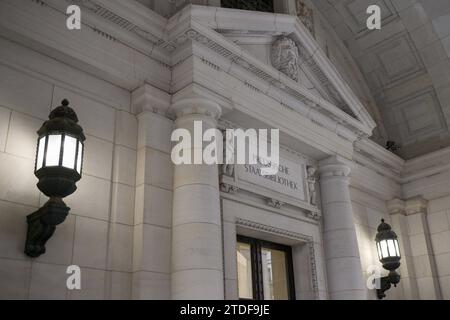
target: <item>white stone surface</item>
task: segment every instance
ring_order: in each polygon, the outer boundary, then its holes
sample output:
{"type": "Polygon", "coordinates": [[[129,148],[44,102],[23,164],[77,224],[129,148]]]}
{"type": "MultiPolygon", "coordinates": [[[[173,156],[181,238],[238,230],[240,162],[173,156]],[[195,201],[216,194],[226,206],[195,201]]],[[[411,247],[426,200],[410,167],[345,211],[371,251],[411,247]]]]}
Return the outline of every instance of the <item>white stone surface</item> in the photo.
{"type": "Polygon", "coordinates": [[[320,164],[319,171],[321,175],[321,191],[324,220],[324,247],[325,251],[328,280],[328,288],[330,295],[330,299],[366,299],[366,290],[362,275],[361,263],[353,217],[352,207],[350,198],[349,179],[350,168],[344,164],[339,162],[336,158],[330,158],[325,160],[320,164]],[[337,215],[341,219],[336,219],[337,215]]]}
{"type": "Polygon", "coordinates": [[[0,68],[0,72],[2,76],[0,79],[0,90],[1,94],[0,105],[7,107],[16,111],[23,112],[41,119],[46,119],[51,109],[51,102],[53,86],[48,83],[30,76],[24,73],[2,65],[0,68]]]}
{"type": "Polygon", "coordinates": [[[87,268],[81,268],[81,290],[70,290],[68,294],[68,299],[73,300],[100,300],[105,299],[105,290],[106,272],[102,270],[87,268]]]}
{"type": "Polygon", "coordinates": [[[144,271],[138,271],[133,274],[133,285],[132,298],[140,300],[167,300],[171,298],[170,291],[170,275],[168,274],[152,272],[144,271]]]}
{"type": "Polygon", "coordinates": [[[127,300],[131,299],[132,289],[132,274],[124,272],[117,272],[113,271],[111,272],[107,272],[107,276],[110,282],[108,297],[109,299],[118,300],[127,300]]]}
{"type": "Polygon", "coordinates": [[[19,156],[34,160],[35,159],[37,144],[37,130],[42,126],[42,120],[16,112],[12,112],[9,130],[8,133],[8,139],[6,143],[6,152],[19,156]]]}
{"type": "Polygon", "coordinates": [[[2,153],[5,149],[7,137],[11,115],[11,110],[0,106],[0,150],[2,153]]]}
{"type": "Polygon", "coordinates": [[[71,213],[77,215],[99,219],[105,220],[109,220],[110,211],[111,183],[112,182],[85,174],[77,184],[77,191],[69,197],[65,199],[66,204],[71,208],[71,213]]]}
{"type": "Polygon", "coordinates": [[[113,145],[112,143],[102,139],[97,138],[93,136],[87,135],[85,143],[84,155],[83,162],[83,173],[103,179],[110,180],[111,178],[112,167],[113,145]]]}
{"type": "Polygon", "coordinates": [[[117,122],[116,120],[116,139],[115,143],[119,145],[135,149],[137,148],[137,120],[136,116],[127,112],[119,110],[116,113],[117,122]]]}
{"type": "Polygon", "coordinates": [[[113,183],[112,203],[111,212],[111,219],[116,222],[128,225],[134,225],[134,220],[135,188],[130,186],[118,183],[113,183]]]}
{"type": "Polygon", "coordinates": [[[57,265],[38,263],[33,263],[32,265],[30,290],[29,297],[30,299],[41,300],[60,300],[65,299],[68,289],[67,291],[66,281],[68,276],[66,272],[67,267],[63,265],[57,265]]]}
{"type": "Polygon", "coordinates": [[[137,154],[136,185],[138,186],[144,183],[163,188],[168,190],[172,189],[173,177],[173,165],[171,161],[170,155],[148,148],[143,148],[138,150],[137,154]]]}
{"type": "Polygon", "coordinates": [[[39,202],[39,191],[35,186],[37,180],[34,176],[34,161],[30,159],[27,159],[9,154],[4,153],[0,153],[0,199],[2,200],[19,203],[31,206],[37,206],[39,202]]]}
{"type": "Polygon", "coordinates": [[[142,185],[136,188],[136,217],[135,224],[145,223],[169,228],[172,223],[172,191],[148,185],[142,185]]]}
{"type": "Polygon", "coordinates": [[[135,186],[136,176],[136,151],[132,149],[125,147],[120,146],[116,146],[114,152],[114,175],[113,182],[117,182],[131,186],[135,186]]]}
{"type": "MultiPolygon", "coordinates": [[[[149,271],[163,273],[169,273],[170,269],[171,235],[171,229],[144,224],[143,226],[142,224],[143,232],[141,259],[139,267],[136,271],[149,271]]],[[[136,255],[134,259],[139,258],[136,255]]]]}
{"type": "Polygon", "coordinates": [[[129,249],[133,247],[133,226],[123,225],[118,223],[114,223],[109,225],[108,244],[108,249],[107,264],[108,268],[115,271],[130,272],[132,271],[132,259],[133,251],[129,249]]]}
{"type": "Polygon", "coordinates": [[[106,266],[107,249],[108,236],[107,238],[108,226],[108,222],[82,217],[77,217],[76,219],[74,243],[73,262],[81,267],[88,267],[102,269],[104,270],[106,266]]]}
{"type": "Polygon", "coordinates": [[[31,261],[6,259],[0,258],[0,279],[2,284],[0,287],[0,298],[7,300],[13,300],[28,299],[28,292],[30,285],[31,265],[31,261]]]}

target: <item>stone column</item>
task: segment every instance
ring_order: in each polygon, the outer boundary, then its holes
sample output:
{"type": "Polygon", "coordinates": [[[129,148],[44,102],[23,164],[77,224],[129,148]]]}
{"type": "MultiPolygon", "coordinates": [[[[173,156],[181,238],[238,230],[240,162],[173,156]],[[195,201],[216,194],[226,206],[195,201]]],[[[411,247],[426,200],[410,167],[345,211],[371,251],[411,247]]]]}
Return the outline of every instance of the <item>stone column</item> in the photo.
{"type": "MultiPolygon", "coordinates": [[[[218,166],[205,164],[183,164],[174,166],[174,188],[172,230],[172,252],[171,285],[172,299],[224,299],[224,286],[221,218],[218,175],[218,166]]],[[[177,116],[176,127],[186,129],[191,133],[192,139],[191,153],[193,161],[195,149],[203,146],[194,146],[194,121],[201,121],[204,133],[208,128],[215,128],[222,109],[217,103],[201,98],[188,98],[176,102],[171,106],[177,116]]]]}
{"type": "MultiPolygon", "coordinates": [[[[173,182],[173,165],[170,158],[171,146],[170,138],[174,125],[173,121],[167,117],[167,110],[170,106],[170,95],[152,86],[146,84],[132,92],[132,108],[138,119],[136,175],[133,229],[133,266],[132,299],[170,299],[170,264],[172,209],[173,194],[172,190],[173,182]]],[[[132,167],[132,162],[127,164],[132,167]]],[[[126,126],[122,130],[127,131],[126,126]]]]}
{"type": "Polygon", "coordinates": [[[367,299],[367,290],[363,276],[356,234],[350,197],[349,186],[349,176],[351,169],[336,157],[332,157],[320,162],[319,172],[321,177],[320,179],[322,206],[324,221],[323,231],[324,235],[324,246],[325,252],[328,284],[328,288],[330,299],[367,299]]]}

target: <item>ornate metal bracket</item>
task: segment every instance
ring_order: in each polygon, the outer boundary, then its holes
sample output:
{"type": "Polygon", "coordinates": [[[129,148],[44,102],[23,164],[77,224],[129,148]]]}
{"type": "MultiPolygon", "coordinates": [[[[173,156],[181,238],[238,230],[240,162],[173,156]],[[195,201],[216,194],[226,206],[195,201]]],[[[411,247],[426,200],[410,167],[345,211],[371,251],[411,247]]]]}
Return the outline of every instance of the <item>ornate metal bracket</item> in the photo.
{"type": "Polygon", "coordinates": [[[50,199],[46,204],[35,212],[27,216],[28,227],[25,248],[25,253],[31,257],[38,257],[46,252],[45,244],[53,234],[57,225],[63,222],[68,214],[70,209],[60,198],[55,198],[50,199]]]}
{"type": "Polygon", "coordinates": [[[388,276],[383,277],[379,279],[380,281],[380,288],[377,289],[377,295],[378,299],[382,299],[386,297],[385,292],[391,288],[391,285],[394,285],[395,288],[398,283],[399,283],[400,279],[400,275],[395,271],[391,271],[388,276]]]}

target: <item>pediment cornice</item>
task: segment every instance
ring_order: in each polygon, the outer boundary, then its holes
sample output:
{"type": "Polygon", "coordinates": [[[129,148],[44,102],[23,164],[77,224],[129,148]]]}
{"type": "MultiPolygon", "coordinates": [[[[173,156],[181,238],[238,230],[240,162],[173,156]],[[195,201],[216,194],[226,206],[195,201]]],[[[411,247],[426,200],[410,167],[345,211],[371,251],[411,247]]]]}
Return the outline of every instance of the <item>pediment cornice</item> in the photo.
{"type": "MultiPolygon", "coordinates": [[[[147,56],[152,63],[160,63],[164,69],[159,72],[172,72],[183,56],[177,53],[191,43],[205,48],[224,58],[232,65],[251,75],[253,79],[265,84],[266,88],[273,88],[262,92],[268,95],[274,93],[284,95],[282,105],[309,117],[311,121],[331,130],[336,134],[352,142],[360,138],[370,136],[375,125],[365,109],[320,49],[315,41],[298,19],[294,16],[241,11],[220,8],[189,5],[168,20],[135,1],[101,0],[77,0],[84,9],[84,24],[103,37],[114,42],[119,42],[147,56]],[[320,67],[325,76],[332,82],[357,118],[352,117],[328,101],[318,96],[299,83],[289,78],[279,71],[257,59],[218,32],[218,30],[244,30],[244,32],[276,35],[280,34],[287,35],[299,44],[320,67]]],[[[53,0],[39,0],[40,5],[47,6],[63,15],[65,7],[70,2],[53,0]]],[[[157,80],[145,70],[147,63],[138,61],[134,68],[142,73],[142,77],[152,77],[151,81],[147,79],[140,79],[153,84],[157,80]]],[[[41,33],[47,35],[47,29],[57,33],[64,43],[64,30],[58,31],[52,27],[52,21],[46,21],[41,33]]],[[[132,79],[132,69],[128,78],[122,77],[120,86],[135,87],[136,79],[132,79]]],[[[121,61],[128,69],[130,64],[121,57],[114,58],[114,51],[109,51],[112,61],[121,61]]],[[[52,50],[69,47],[63,43],[57,44],[51,42],[52,50]]],[[[167,85],[155,85],[171,93],[167,85]]],[[[118,75],[123,71],[110,69],[114,76],[118,75]]],[[[87,47],[82,38],[77,47],[87,47]]],[[[91,52],[85,52],[94,56],[98,50],[93,47],[91,52]]],[[[98,61],[98,69],[107,62],[98,61]]],[[[109,68],[114,68],[114,64],[108,63],[109,68]]],[[[70,56],[70,51],[66,49],[65,54],[70,56]]],[[[32,2],[21,0],[20,3],[32,2]]]]}

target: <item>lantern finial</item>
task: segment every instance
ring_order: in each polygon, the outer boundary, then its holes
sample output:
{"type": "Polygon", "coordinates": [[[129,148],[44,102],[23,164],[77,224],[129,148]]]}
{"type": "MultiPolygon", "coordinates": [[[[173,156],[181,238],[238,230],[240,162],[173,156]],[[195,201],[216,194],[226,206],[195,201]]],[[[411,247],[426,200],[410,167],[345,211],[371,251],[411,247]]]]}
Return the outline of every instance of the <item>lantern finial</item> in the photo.
{"type": "Polygon", "coordinates": [[[59,106],[52,111],[49,116],[49,119],[60,118],[67,118],[75,122],[76,123],[78,122],[78,118],[76,114],[73,109],[69,107],[69,100],[65,99],[61,101],[61,106],[59,106]]]}

